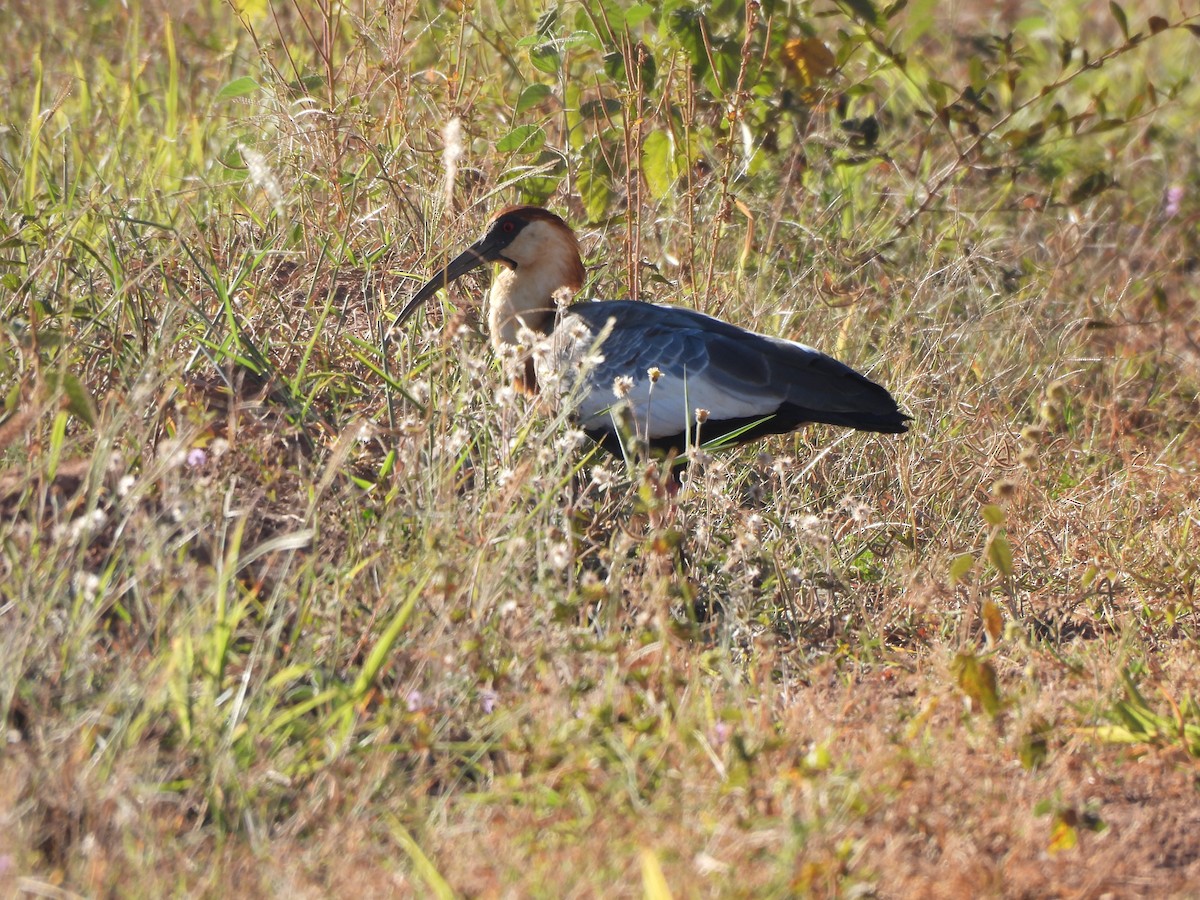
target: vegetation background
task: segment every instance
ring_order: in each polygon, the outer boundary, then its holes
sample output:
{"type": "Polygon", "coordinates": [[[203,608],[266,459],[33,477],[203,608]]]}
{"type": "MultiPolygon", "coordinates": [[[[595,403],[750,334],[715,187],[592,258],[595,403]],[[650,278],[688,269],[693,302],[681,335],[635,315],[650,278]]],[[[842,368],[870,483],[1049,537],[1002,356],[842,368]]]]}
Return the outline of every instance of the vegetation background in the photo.
{"type": "Polygon", "coordinates": [[[48,896],[1170,896],[1200,886],[1200,695],[1195,604],[1200,557],[1199,19],[1194,3],[769,0],[230,2],[8,0],[0,11],[0,395],[0,713],[0,884],[8,895],[48,896]],[[566,420],[504,388],[479,327],[484,275],[466,280],[381,353],[381,329],[423,277],[508,202],[546,202],[581,229],[592,295],[668,300],[822,347],[888,385],[916,420],[903,439],[814,428],[734,453],[700,454],[679,497],[665,497],[644,465],[595,456],[566,420]]]}

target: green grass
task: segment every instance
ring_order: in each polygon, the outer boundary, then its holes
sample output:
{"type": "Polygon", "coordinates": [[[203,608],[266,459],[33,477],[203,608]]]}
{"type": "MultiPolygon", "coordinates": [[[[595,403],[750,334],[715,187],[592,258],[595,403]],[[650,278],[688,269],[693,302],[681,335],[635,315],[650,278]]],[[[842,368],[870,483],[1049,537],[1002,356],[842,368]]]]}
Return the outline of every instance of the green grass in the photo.
{"type": "Polygon", "coordinates": [[[14,895],[850,896],[1185,895],[1200,877],[1196,804],[1200,362],[1195,274],[1200,244],[1195,16],[1080,1],[1013,14],[916,2],[867,22],[868,4],[745,7],[737,3],[462,5],[150,4],[19,4],[4,11],[0,151],[0,702],[8,740],[0,761],[0,883],[14,895]],[[665,495],[652,470],[595,454],[561,412],[506,388],[477,313],[487,276],[467,278],[381,353],[381,331],[423,279],[506,203],[549,204],[580,228],[592,294],[675,301],[826,349],[887,385],[915,419],[904,438],[814,428],[697,460],[680,495],[665,495]]]}

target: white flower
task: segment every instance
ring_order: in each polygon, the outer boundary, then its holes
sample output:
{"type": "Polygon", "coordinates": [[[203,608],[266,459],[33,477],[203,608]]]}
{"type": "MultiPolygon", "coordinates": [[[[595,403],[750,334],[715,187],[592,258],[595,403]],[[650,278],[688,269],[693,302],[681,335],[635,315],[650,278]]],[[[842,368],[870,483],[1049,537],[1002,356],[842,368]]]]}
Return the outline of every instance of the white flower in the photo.
{"type": "Polygon", "coordinates": [[[117,496],[123,498],[129,495],[133,489],[136,483],[136,478],[131,474],[125,474],[118,482],[116,489],[117,496]]]}
{"type": "Polygon", "coordinates": [[[606,492],[616,485],[616,478],[610,470],[601,465],[597,465],[592,470],[592,482],[596,485],[599,490],[606,492]]]}
{"type": "Polygon", "coordinates": [[[548,555],[548,561],[551,568],[561,571],[567,568],[570,563],[571,559],[570,547],[565,543],[556,543],[550,549],[548,555]]]}
{"type": "Polygon", "coordinates": [[[495,402],[497,406],[504,407],[512,406],[516,398],[516,390],[507,383],[496,389],[495,396],[495,402]]]}
{"type": "Polygon", "coordinates": [[[629,376],[623,375],[618,377],[614,380],[612,389],[615,396],[619,399],[624,399],[632,390],[634,386],[634,380],[629,376]]]}
{"type": "Polygon", "coordinates": [[[557,438],[556,445],[560,452],[567,453],[574,450],[584,443],[586,439],[586,433],[579,429],[569,429],[557,438]]]}
{"type": "Polygon", "coordinates": [[[97,597],[100,586],[100,578],[93,573],[77,573],[73,580],[77,591],[82,594],[85,600],[92,603],[97,597]]]}

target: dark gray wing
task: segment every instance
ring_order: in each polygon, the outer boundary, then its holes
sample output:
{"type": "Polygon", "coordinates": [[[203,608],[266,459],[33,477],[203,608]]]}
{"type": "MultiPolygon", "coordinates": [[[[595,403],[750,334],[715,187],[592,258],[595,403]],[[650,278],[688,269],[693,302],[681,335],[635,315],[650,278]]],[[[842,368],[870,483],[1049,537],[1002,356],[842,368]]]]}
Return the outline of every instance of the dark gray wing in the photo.
{"type": "Polygon", "coordinates": [[[633,381],[625,397],[640,432],[654,441],[679,436],[694,422],[697,408],[708,411],[704,434],[709,439],[772,417],[741,437],[791,430],[803,422],[820,422],[878,431],[904,431],[906,419],[886,390],[838,361],[804,345],[751,332],[688,309],[629,301],[579,303],[569,308],[562,327],[575,318],[594,337],[608,330],[599,347],[604,359],[584,373],[586,388],[580,397],[579,416],[589,430],[602,430],[608,409],[617,399],[613,384],[621,376],[633,381]],[[648,371],[656,367],[662,374],[653,386],[648,371]]]}

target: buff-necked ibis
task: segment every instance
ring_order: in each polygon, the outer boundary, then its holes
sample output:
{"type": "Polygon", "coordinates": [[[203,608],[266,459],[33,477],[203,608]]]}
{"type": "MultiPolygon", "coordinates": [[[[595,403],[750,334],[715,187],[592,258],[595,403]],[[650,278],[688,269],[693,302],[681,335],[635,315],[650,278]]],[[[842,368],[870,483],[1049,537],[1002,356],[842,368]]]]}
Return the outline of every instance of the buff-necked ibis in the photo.
{"type": "Polygon", "coordinates": [[[509,363],[516,388],[533,395],[541,387],[574,404],[574,414],[584,431],[608,450],[621,452],[621,434],[627,428],[656,450],[681,452],[697,443],[742,443],[765,435],[792,431],[804,423],[822,423],[881,433],[905,433],[908,420],[887,390],[839,361],[801,343],[752,332],[687,308],[636,301],[591,301],[565,304],[582,287],[585,272],[576,235],[560,217],[537,206],[516,206],[496,214],[482,237],[422,285],[391,326],[397,329],[427,300],[462,275],[491,262],[498,264],[486,311],[491,342],[509,363]]]}

